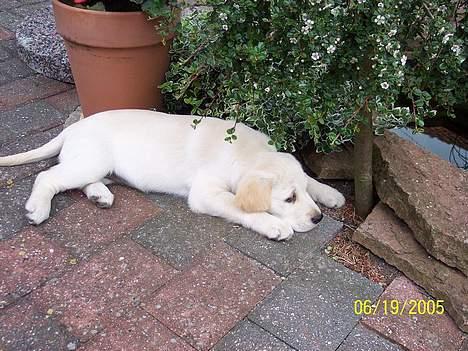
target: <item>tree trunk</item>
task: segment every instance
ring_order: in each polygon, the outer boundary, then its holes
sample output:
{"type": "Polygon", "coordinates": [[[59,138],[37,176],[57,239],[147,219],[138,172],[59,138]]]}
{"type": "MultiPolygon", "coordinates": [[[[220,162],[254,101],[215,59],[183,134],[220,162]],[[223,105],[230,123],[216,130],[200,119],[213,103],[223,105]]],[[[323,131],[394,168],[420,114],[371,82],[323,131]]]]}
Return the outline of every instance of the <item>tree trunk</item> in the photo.
{"type": "Polygon", "coordinates": [[[361,112],[365,118],[365,123],[361,122],[359,125],[359,131],[355,138],[354,147],[354,177],[355,199],[355,206],[357,215],[364,219],[369,214],[372,209],[374,201],[373,198],[372,160],[373,140],[373,131],[372,124],[373,112],[368,110],[367,104],[363,108],[361,112]]]}

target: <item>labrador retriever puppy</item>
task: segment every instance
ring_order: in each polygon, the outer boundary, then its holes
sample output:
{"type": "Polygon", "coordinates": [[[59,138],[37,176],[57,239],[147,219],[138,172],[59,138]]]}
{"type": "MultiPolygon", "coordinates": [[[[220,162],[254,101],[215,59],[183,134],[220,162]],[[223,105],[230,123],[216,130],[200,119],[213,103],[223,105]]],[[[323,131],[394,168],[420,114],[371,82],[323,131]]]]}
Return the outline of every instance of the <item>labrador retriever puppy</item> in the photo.
{"type": "Polygon", "coordinates": [[[116,176],[126,184],[144,192],[163,192],[187,197],[189,206],[193,211],[223,218],[251,229],[271,239],[282,240],[290,238],[294,232],[305,232],[315,227],[323,217],[317,203],[333,208],[342,206],[345,201],[343,195],[336,190],[313,179],[305,174],[299,162],[290,154],[279,152],[270,144],[267,136],[242,124],[236,124],[237,140],[231,143],[224,141],[226,130],[232,127],[233,122],[207,117],[194,129],[192,123],[194,116],[171,115],[145,110],[114,110],[99,113],[78,122],[65,129],[56,137],[41,147],[27,152],[0,158],[0,166],[12,166],[43,160],[59,154],[59,164],[38,174],[29,199],[26,204],[27,216],[31,224],[39,225],[49,217],[52,199],[55,194],[70,189],[80,188],[98,206],[104,208],[112,206],[114,197],[107,186],[111,181],[108,176],[116,176]]]}

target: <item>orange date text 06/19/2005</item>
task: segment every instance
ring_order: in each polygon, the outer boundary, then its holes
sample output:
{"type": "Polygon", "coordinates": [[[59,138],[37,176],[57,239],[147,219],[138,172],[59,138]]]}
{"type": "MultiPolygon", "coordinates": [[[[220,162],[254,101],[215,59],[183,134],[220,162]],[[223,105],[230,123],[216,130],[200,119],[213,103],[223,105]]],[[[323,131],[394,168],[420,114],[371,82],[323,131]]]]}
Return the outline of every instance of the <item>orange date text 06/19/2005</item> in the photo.
{"type": "Polygon", "coordinates": [[[444,300],[434,300],[430,299],[426,300],[422,299],[411,299],[402,301],[394,299],[389,300],[383,299],[379,299],[373,303],[371,300],[362,300],[358,299],[354,301],[354,313],[357,315],[400,315],[398,316],[407,315],[440,315],[445,313],[444,300]]]}

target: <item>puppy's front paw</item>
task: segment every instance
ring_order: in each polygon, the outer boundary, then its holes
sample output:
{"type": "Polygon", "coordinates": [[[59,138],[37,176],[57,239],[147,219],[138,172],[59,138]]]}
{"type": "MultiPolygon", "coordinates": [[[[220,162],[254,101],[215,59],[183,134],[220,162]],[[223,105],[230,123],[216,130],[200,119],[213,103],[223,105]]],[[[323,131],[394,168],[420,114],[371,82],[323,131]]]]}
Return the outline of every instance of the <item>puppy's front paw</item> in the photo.
{"type": "Polygon", "coordinates": [[[287,223],[283,221],[278,218],[268,214],[266,214],[261,216],[257,219],[255,225],[251,228],[263,235],[272,240],[276,240],[280,241],[290,239],[294,233],[293,227],[287,223]]]}
{"type": "Polygon", "coordinates": [[[340,192],[335,189],[330,187],[328,190],[321,194],[321,196],[317,199],[320,203],[329,208],[338,208],[342,207],[345,203],[345,198],[340,192]]]}
{"type": "Polygon", "coordinates": [[[34,225],[38,225],[45,221],[45,220],[49,218],[50,212],[50,206],[46,205],[40,204],[36,202],[29,200],[26,205],[25,207],[27,211],[26,217],[27,217],[30,224],[34,225]]]}

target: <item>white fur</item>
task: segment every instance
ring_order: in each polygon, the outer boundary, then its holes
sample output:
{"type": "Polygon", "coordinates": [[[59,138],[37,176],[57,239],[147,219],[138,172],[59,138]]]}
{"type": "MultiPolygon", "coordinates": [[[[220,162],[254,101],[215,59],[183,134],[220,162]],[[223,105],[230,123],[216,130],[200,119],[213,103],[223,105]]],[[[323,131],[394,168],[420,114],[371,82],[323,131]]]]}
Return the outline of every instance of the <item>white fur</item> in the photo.
{"type": "Polygon", "coordinates": [[[131,186],[145,192],[164,192],[188,197],[189,206],[193,211],[221,217],[254,230],[272,239],[282,240],[291,237],[294,231],[308,231],[315,226],[311,219],[322,215],[316,201],[328,207],[341,207],[344,203],[344,198],[338,191],[307,176],[292,155],[278,152],[269,144],[267,136],[242,124],[237,124],[236,129],[237,140],[232,143],[224,141],[226,131],[234,122],[206,117],[194,130],[191,126],[194,116],[171,115],[143,110],[116,110],[100,113],[80,121],[67,128],[58,136],[42,147],[25,153],[0,158],[0,167],[37,161],[59,154],[59,164],[39,174],[34,184],[32,193],[26,205],[27,216],[32,224],[39,224],[49,217],[51,200],[55,194],[72,188],[82,188],[89,199],[101,207],[111,207],[114,196],[105,185],[109,183],[107,176],[115,175],[131,186]],[[286,201],[294,192],[296,199],[295,203],[286,201]]]}

